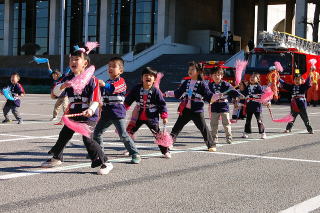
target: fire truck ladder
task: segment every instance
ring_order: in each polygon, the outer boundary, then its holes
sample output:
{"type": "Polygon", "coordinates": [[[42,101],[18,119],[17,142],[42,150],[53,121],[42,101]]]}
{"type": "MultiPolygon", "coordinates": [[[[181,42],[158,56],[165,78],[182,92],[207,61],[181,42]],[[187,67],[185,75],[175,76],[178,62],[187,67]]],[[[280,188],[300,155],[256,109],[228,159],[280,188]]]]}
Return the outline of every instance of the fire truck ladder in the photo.
{"type": "Polygon", "coordinates": [[[318,55],[320,54],[320,43],[312,42],[300,37],[296,36],[283,32],[278,32],[276,31],[272,32],[268,32],[264,31],[259,34],[259,39],[262,39],[261,40],[258,46],[260,48],[281,49],[295,48],[296,49],[301,52],[309,54],[313,54],[318,55]]]}

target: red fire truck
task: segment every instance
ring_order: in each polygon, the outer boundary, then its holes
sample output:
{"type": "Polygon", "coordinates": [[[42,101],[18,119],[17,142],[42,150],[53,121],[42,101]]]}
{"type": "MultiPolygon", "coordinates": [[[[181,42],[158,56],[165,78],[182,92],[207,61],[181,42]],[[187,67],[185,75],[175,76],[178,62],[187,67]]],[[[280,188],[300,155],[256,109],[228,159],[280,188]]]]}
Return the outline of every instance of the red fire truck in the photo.
{"type": "Polygon", "coordinates": [[[309,59],[316,59],[318,63],[316,63],[316,66],[318,73],[320,69],[320,58],[319,54],[320,48],[320,44],[318,43],[308,41],[302,38],[297,37],[286,33],[274,32],[272,33],[266,32],[261,33],[262,40],[256,49],[255,47],[247,56],[248,64],[245,73],[245,80],[248,80],[250,75],[253,73],[259,73],[260,75],[262,85],[266,85],[267,81],[266,77],[269,71],[269,66],[274,66],[274,62],[276,61],[280,62],[284,70],[280,74],[282,79],[289,83],[293,83],[294,74],[295,74],[297,68],[304,79],[309,75],[311,64],[309,59]]]}

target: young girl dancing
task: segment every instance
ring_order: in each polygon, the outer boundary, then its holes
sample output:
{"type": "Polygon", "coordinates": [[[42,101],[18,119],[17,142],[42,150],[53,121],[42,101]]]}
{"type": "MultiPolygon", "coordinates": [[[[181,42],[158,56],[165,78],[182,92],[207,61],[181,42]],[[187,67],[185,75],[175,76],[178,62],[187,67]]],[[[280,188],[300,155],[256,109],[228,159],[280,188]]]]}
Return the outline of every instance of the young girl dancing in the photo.
{"type": "Polygon", "coordinates": [[[312,134],[314,133],[310,123],[309,120],[307,112],[307,105],[305,95],[307,91],[310,86],[310,83],[311,79],[309,74],[309,76],[303,84],[303,81],[302,76],[298,73],[296,73],[294,79],[294,84],[289,84],[284,82],[284,80],[280,79],[279,81],[281,85],[285,90],[289,91],[292,97],[291,102],[291,115],[292,115],[294,119],[293,121],[288,123],[284,132],[287,133],[291,132],[291,130],[293,126],[297,116],[300,115],[309,133],[312,134]]]}
{"type": "MultiPolygon", "coordinates": [[[[90,59],[88,55],[89,51],[86,46],[83,48],[77,48],[70,56],[69,63],[72,73],[61,80],[61,83],[56,85],[53,91],[54,95],[59,96],[65,94],[69,99],[69,113],[72,114],[82,113],[82,116],[75,117],[71,119],[88,124],[90,126],[94,126],[98,119],[98,108],[100,100],[100,92],[98,79],[94,77],[91,78],[80,94],[76,94],[69,81],[83,72],[90,63],[90,59]]],[[[82,137],[92,163],[91,166],[93,168],[101,166],[97,174],[107,174],[113,167],[111,163],[108,163],[107,159],[99,144],[88,137],[84,136],[82,137]]],[[[54,156],[42,164],[42,167],[54,167],[62,164],[63,158],[63,151],[66,145],[75,132],[65,125],[59,133],[59,137],[56,143],[48,153],[54,156]]]]}
{"type": "MultiPolygon", "coordinates": [[[[142,85],[141,83],[135,86],[128,94],[125,100],[125,103],[127,110],[135,100],[139,105],[139,111],[137,120],[134,126],[129,126],[128,131],[129,134],[132,135],[144,124],[146,124],[153,134],[156,135],[160,133],[159,122],[159,113],[164,125],[168,123],[168,116],[167,112],[166,103],[160,90],[154,86],[155,81],[157,77],[157,71],[147,67],[142,71],[142,85]]],[[[159,145],[160,150],[164,158],[172,158],[168,148],[163,146],[159,145]]]]}
{"type": "Polygon", "coordinates": [[[242,93],[246,98],[246,112],[247,116],[245,126],[244,132],[242,137],[244,138],[248,138],[248,134],[252,134],[251,126],[251,122],[253,114],[255,115],[257,121],[259,133],[261,134],[261,139],[265,139],[266,135],[263,122],[262,121],[262,104],[256,100],[261,97],[261,96],[263,92],[262,86],[259,84],[260,80],[260,75],[255,73],[253,73],[250,77],[249,84],[242,93]]]}
{"type": "Polygon", "coordinates": [[[175,139],[181,131],[186,124],[191,120],[195,123],[196,126],[200,131],[208,148],[208,151],[212,152],[216,151],[216,145],[213,140],[212,136],[205,122],[204,115],[204,100],[210,102],[213,95],[212,93],[203,81],[201,75],[203,71],[203,68],[201,64],[192,61],[189,65],[188,74],[192,79],[185,80],[179,88],[174,91],[168,91],[165,93],[167,97],[174,97],[182,100],[181,101],[178,110],[180,114],[171,132],[171,136],[175,139]]]}

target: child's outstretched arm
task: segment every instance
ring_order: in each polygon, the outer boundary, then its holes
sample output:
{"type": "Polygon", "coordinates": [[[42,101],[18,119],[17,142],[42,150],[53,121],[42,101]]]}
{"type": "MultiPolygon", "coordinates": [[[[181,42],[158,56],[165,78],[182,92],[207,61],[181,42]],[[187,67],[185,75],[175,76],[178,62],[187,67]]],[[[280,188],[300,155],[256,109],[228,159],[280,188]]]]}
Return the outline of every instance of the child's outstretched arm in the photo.
{"type": "Polygon", "coordinates": [[[126,110],[130,110],[129,109],[132,104],[136,99],[136,94],[139,94],[138,89],[141,87],[137,87],[137,86],[133,88],[129,91],[129,92],[125,98],[124,103],[124,104],[126,108],[126,110]]]}
{"type": "Polygon", "coordinates": [[[157,89],[156,93],[157,93],[156,99],[158,108],[160,115],[161,119],[163,120],[163,124],[166,124],[168,121],[168,115],[167,110],[166,103],[162,94],[161,91],[157,89]]]}

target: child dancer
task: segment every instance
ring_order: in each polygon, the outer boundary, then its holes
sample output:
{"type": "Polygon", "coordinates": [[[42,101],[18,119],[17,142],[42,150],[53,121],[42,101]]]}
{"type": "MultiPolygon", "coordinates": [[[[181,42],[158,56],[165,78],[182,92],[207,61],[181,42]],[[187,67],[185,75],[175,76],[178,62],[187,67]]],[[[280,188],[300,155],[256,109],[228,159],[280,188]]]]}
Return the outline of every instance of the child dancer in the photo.
{"type": "MultiPolygon", "coordinates": [[[[238,99],[236,100],[235,101],[234,112],[232,116],[232,119],[245,119],[246,117],[245,106],[244,108],[245,103],[245,99],[238,99]]],[[[238,86],[237,90],[242,96],[244,91],[246,87],[246,83],[243,81],[241,81],[238,86]]]]}
{"type": "Polygon", "coordinates": [[[141,159],[137,149],[134,144],[134,142],[128,134],[125,128],[125,122],[126,110],[124,105],[124,101],[126,92],[126,84],[124,79],[119,76],[124,72],[124,62],[122,58],[118,57],[114,57],[109,60],[108,65],[108,71],[110,79],[106,81],[106,83],[100,80],[101,89],[101,93],[103,98],[103,105],[102,110],[101,117],[94,131],[93,138],[103,148],[103,143],[102,136],[103,132],[112,124],[116,127],[118,133],[125,146],[132,158],[131,162],[135,164],[140,163],[141,159]]]}
{"type": "Polygon", "coordinates": [[[253,114],[255,115],[257,121],[259,132],[261,135],[261,139],[265,139],[266,135],[263,122],[262,121],[262,104],[256,100],[261,97],[261,96],[263,92],[262,87],[259,83],[260,81],[260,75],[255,73],[254,73],[250,76],[249,85],[244,89],[243,94],[246,98],[246,112],[247,116],[243,136],[243,138],[248,138],[248,134],[252,133],[251,126],[251,122],[253,114]]]}
{"type": "MultiPolygon", "coordinates": [[[[132,128],[129,128],[129,134],[133,135],[143,124],[146,124],[151,131],[155,135],[160,133],[159,122],[159,113],[164,125],[167,124],[168,120],[167,118],[168,116],[167,112],[166,103],[160,90],[154,86],[155,81],[157,77],[157,71],[153,70],[147,66],[142,72],[142,83],[135,86],[129,93],[125,100],[125,104],[128,109],[135,100],[139,105],[139,115],[137,120],[135,124],[132,128]]],[[[160,150],[164,158],[172,158],[168,148],[163,146],[159,145],[160,150]]]]}
{"type": "MultiPolygon", "coordinates": [[[[68,97],[70,102],[69,107],[69,114],[82,113],[84,116],[75,117],[70,119],[86,123],[90,126],[94,126],[98,118],[98,108],[100,100],[100,92],[98,79],[93,76],[83,90],[81,94],[76,94],[68,81],[85,71],[86,67],[91,63],[88,54],[91,51],[86,47],[82,48],[78,48],[70,54],[69,64],[73,74],[71,74],[62,79],[61,83],[56,85],[53,91],[54,95],[59,96],[63,93],[68,97]]],[[[109,173],[109,171],[113,169],[113,165],[107,161],[107,159],[98,143],[90,138],[84,136],[82,137],[92,163],[90,167],[94,168],[100,166],[102,167],[97,171],[100,175],[109,173]]],[[[49,159],[40,166],[44,167],[54,167],[60,165],[63,159],[63,152],[64,148],[75,132],[65,125],[59,133],[59,137],[56,143],[48,153],[53,155],[53,157],[49,159]]]]}
{"type": "MultiPolygon", "coordinates": [[[[57,120],[57,116],[61,108],[63,109],[63,112],[65,112],[67,108],[68,104],[68,100],[67,96],[63,95],[58,97],[53,94],[53,89],[52,91],[51,89],[51,98],[53,99],[57,99],[55,104],[54,107],[53,112],[53,116],[51,119],[51,121],[53,121],[57,120]]],[[[54,82],[53,87],[52,89],[62,80],[63,77],[59,71],[56,70],[51,73],[51,76],[54,82]]]]}
{"type": "Polygon", "coordinates": [[[201,64],[194,62],[189,63],[189,68],[188,73],[191,78],[183,82],[179,88],[174,91],[167,91],[165,96],[172,97],[181,99],[181,102],[179,106],[178,110],[180,114],[171,132],[171,136],[175,139],[181,131],[186,124],[191,120],[195,123],[196,126],[200,131],[208,148],[208,151],[212,152],[216,151],[216,145],[213,140],[209,130],[205,122],[204,115],[204,100],[210,102],[213,95],[203,81],[202,82],[201,73],[203,72],[203,68],[201,64]]]}
{"type": "Polygon", "coordinates": [[[6,123],[11,122],[8,115],[9,111],[11,110],[12,113],[18,122],[18,124],[22,124],[23,122],[22,118],[18,110],[21,105],[21,101],[19,97],[23,97],[25,95],[25,91],[21,84],[19,83],[20,77],[21,76],[17,73],[13,73],[11,76],[11,84],[8,86],[14,98],[14,100],[7,100],[6,104],[4,105],[3,112],[5,120],[2,121],[2,123],[6,123]]]}
{"type": "Polygon", "coordinates": [[[286,83],[281,79],[279,80],[282,87],[290,92],[292,97],[291,102],[291,114],[294,118],[294,120],[293,121],[288,123],[284,132],[287,133],[291,132],[291,130],[293,126],[297,116],[300,115],[306,127],[308,132],[313,135],[313,130],[309,121],[308,115],[307,112],[307,105],[306,101],[305,94],[310,86],[310,76],[306,79],[305,83],[301,83],[303,82],[303,80],[300,74],[296,73],[294,79],[294,84],[290,84],[286,83]]]}
{"type": "Polygon", "coordinates": [[[213,82],[209,83],[209,88],[212,92],[216,94],[220,94],[220,98],[211,104],[211,123],[212,136],[215,144],[218,142],[218,127],[220,115],[222,118],[222,123],[225,131],[226,137],[226,142],[230,144],[232,143],[232,138],[230,118],[229,111],[228,96],[235,98],[239,97],[241,95],[227,82],[222,80],[223,76],[223,69],[220,67],[213,67],[210,72],[213,82]]]}

